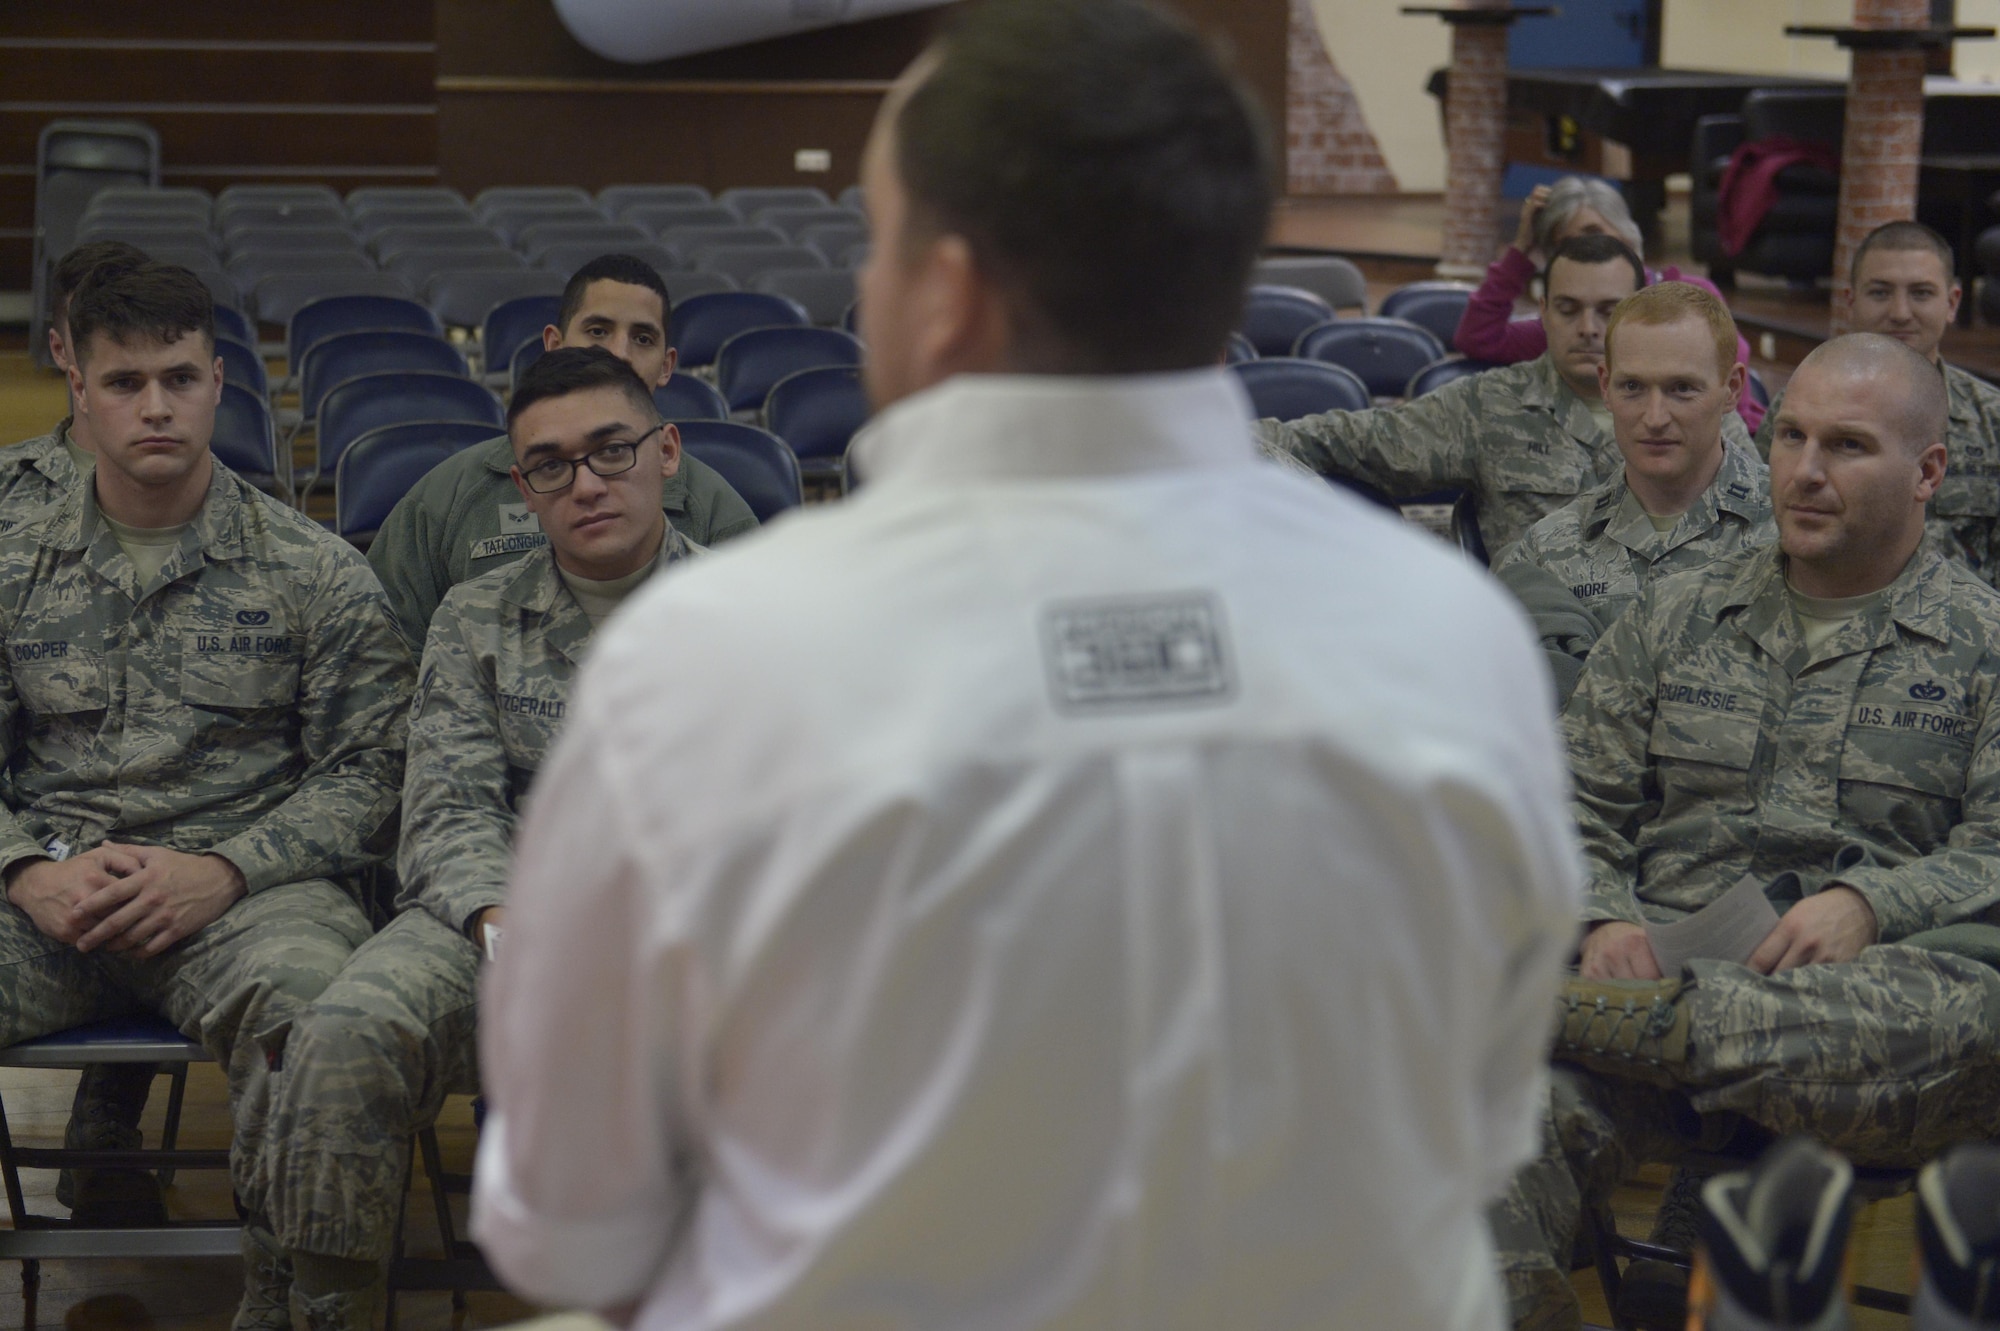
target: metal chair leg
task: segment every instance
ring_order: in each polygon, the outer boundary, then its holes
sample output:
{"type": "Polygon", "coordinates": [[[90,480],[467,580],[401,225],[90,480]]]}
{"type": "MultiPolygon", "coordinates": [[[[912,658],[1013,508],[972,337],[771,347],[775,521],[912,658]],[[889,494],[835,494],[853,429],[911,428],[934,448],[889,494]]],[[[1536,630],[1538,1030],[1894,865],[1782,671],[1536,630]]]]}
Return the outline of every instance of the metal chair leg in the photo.
{"type": "MultiPolygon", "coordinates": [[[[173,1064],[170,1074],[171,1085],[162,1136],[161,1149],[172,1150],[176,1148],[187,1077],[187,1063],[173,1064]]],[[[172,1185],[175,1172],[170,1166],[156,1172],[162,1188],[172,1185]]]]}

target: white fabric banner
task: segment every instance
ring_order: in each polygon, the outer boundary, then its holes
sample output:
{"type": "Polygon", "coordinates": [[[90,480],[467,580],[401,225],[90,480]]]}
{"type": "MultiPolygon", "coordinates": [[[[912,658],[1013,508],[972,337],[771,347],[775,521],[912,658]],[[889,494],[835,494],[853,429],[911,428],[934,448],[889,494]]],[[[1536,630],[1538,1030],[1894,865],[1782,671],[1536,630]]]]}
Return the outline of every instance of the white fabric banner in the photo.
{"type": "Polygon", "coordinates": [[[940,6],[946,0],[554,0],[555,9],[567,29],[582,45],[605,58],[625,63],[647,63],[904,12],[940,6]]]}

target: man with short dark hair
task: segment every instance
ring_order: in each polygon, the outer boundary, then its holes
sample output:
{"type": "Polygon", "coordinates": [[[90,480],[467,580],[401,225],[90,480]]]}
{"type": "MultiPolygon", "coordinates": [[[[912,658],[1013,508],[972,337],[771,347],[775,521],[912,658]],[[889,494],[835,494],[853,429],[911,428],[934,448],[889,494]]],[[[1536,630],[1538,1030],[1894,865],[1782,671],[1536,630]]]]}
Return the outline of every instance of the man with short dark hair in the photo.
{"type": "Polygon", "coordinates": [[[534,362],[515,391],[508,416],[518,494],[539,517],[549,545],[452,588],[433,619],[411,718],[398,865],[402,894],[396,919],[358,950],[331,985],[295,1021],[268,1133],[273,1230],[294,1271],[301,1322],[314,1331],[365,1331],[371,1323],[408,1179],[410,1136],[434,1121],[446,1094],[478,1092],[475,1019],[479,962],[499,946],[513,834],[524,797],[565,714],[570,683],[603,619],[653,574],[698,551],[668,524],[656,495],[664,479],[663,425],[646,386],[627,363],[601,348],[559,348],[534,362]]]}
{"type": "Polygon", "coordinates": [[[1646,284],[1643,263],[1615,236],[1591,234],[1571,238],[1558,247],[1545,272],[1541,314],[1549,349],[1535,359],[1462,378],[1402,405],[1353,412],[1335,411],[1287,422],[1266,420],[1258,427],[1267,446],[1288,453],[1321,474],[1356,478],[1401,499],[1452,487],[1471,490],[1482,540],[1492,554],[1518,539],[1532,524],[1614,473],[1620,462],[1598,383],[1607,323],[1616,304],[1646,284]]]}
{"type": "MultiPolygon", "coordinates": [[[[289,1023],[370,931],[347,878],[379,860],[398,798],[411,668],[371,572],[351,547],[229,472],[208,451],[221,385],[209,291],[187,269],[151,263],[86,279],[70,307],[71,393],[99,451],[89,480],[0,541],[0,861],[8,905],[0,909],[0,948],[12,960],[0,992],[0,1044],[143,1008],[159,1013],[215,1054],[228,1080],[232,1114],[231,1179],[253,1230],[266,1209],[258,1168],[271,1089],[289,1023]]],[[[275,1327],[286,1291],[253,1263],[237,1325],[275,1327]]]]}
{"type": "Polygon", "coordinates": [[[1566,702],[1593,644],[1655,578],[1697,567],[1747,545],[1773,539],[1767,474],[1734,407],[1743,387],[1744,372],[1735,358],[1737,332],[1726,306],[1708,291],[1682,282],[1665,282],[1641,289],[1616,307],[1607,326],[1601,384],[1624,465],[1615,477],[1541,520],[1494,560],[1494,574],[1523,600],[1541,631],[1560,699],[1566,702]]]}
{"type": "Polygon", "coordinates": [[[1590,879],[1579,977],[1565,986],[1541,1159],[1523,1171],[1493,1217],[1519,1327],[1577,1326],[1566,1270],[1580,1208],[1641,1163],[1723,1143],[1744,1124],[1771,1134],[1806,1132],[1867,1165],[1923,1163],[1951,1143],[2000,1131],[2000,930],[1985,922],[2000,888],[2000,595],[1924,540],[1924,509],[1945,473],[1946,389],[1928,359],[1884,335],[1853,334],[1825,343],[1802,362],[1775,417],[1770,486],[1780,541],[1654,583],[1593,651],[1564,718],[1590,879]],[[1777,923],[1690,953],[1663,976],[1658,927],[1684,920],[1736,893],[1769,899],[1777,923]]]}
{"type": "MultiPolygon", "coordinates": [[[[25,519],[28,513],[59,497],[79,476],[90,469],[95,450],[89,437],[87,421],[80,420],[73,410],[48,433],[0,450],[0,531],[25,519]]],[[[96,241],[77,246],[62,256],[52,272],[49,347],[56,366],[67,376],[72,362],[68,312],[74,293],[88,276],[118,268],[130,268],[148,262],[147,256],[134,246],[118,241],[96,241]]]]}
{"type": "MultiPolygon", "coordinates": [[[[431,616],[451,585],[507,564],[547,545],[533,512],[522,502],[510,477],[515,457],[505,434],[467,449],[433,468],[396,504],[369,549],[368,559],[382,580],[399,628],[414,653],[421,652],[431,616]]],[[[591,261],[574,273],[565,290],[557,322],[543,331],[546,348],[602,346],[627,361],[651,388],[665,384],[675,370],[676,356],[667,341],[671,308],[667,285],[650,265],[630,255],[610,254],[591,261]]],[[[677,432],[670,425],[661,437],[668,471],[661,502],[668,519],[686,540],[708,547],[753,529],[758,523],[747,505],[716,471],[681,450],[677,432]]]]}
{"type": "Polygon", "coordinates": [[[593,648],[523,823],[500,954],[484,986],[480,1052],[489,1108],[476,1175],[474,1237],[510,1285],[540,1302],[613,1308],[646,1326],[1483,1327],[1499,1318],[1482,1208],[1529,1149],[1552,992],[1573,928],[1574,847],[1537,651],[1516,609],[1464,559],[1359,500],[1259,457],[1239,382],[1219,364],[1268,221],[1273,161],[1248,97],[1193,31],[1145,0],[997,0],[966,8],[886,100],[862,162],[874,247],[861,279],[867,385],[883,409],[857,452],[865,488],[655,582],[593,648]]]}
{"type": "MultiPolygon", "coordinates": [[[[1946,475],[1928,509],[1928,530],[1948,556],[1960,560],[1990,584],[2000,577],[2000,389],[1978,376],[1944,362],[1940,342],[1954,319],[1964,292],[1955,274],[1952,245],[1932,229],[1914,221],[1897,221],[1878,227],[1857,247],[1842,298],[1847,305],[1850,328],[1894,337],[1930,361],[1943,377],[1949,399],[1946,475]]],[[[1762,454],[1769,455],[1781,393],[1755,438],[1762,454]]]]}

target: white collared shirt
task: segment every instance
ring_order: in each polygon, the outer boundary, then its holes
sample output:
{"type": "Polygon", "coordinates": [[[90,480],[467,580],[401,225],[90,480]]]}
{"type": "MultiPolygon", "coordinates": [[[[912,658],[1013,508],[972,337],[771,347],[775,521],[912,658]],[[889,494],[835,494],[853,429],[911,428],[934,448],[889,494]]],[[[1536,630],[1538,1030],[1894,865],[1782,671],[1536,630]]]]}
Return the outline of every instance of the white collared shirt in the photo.
{"type": "Polygon", "coordinates": [[[887,411],[861,450],[872,484],[845,504],[797,514],[641,591],[597,646],[530,808],[511,890],[507,942],[486,992],[481,1047],[491,1110],[480,1147],[473,1230],[497,1269],[531,1298],[574,1306],[643,1300],[640,1328],[1493,1328],[1503,1320],[1482,1209],[1533,1149],[1553,995],[1577,914],[1578,860],[1541,657],[1521,615],[1481,570],[1370,505],[1258,460],[1235,380],[1219,371],[1127,379],[962,377],[887,411]]]}

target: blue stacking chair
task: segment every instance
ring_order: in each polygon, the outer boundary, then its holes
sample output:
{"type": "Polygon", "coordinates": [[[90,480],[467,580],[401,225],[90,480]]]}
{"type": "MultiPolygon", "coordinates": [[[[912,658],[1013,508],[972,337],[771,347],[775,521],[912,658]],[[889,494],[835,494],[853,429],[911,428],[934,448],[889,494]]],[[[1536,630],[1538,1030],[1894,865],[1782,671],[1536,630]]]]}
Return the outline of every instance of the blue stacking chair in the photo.
{"type": "Polygon", "coordinates": [[[714,360],[716,384],[733,412],[759,409],[776,383],[797,371],[822,366],[859,366],[862,362],[862,346],[856,337],[839,329],[774,327],[745,330],[723,343],[714,360]]]}
{"type": "Polygon", "coordinates": [[[234,383],[268,401],[268,380],[266,368],[261,357],[254,348],[223,334],[218,330],[216,341],[216,353],[223,363],[225,382],[234,383]]]}
{"type": "Polygon", "coordinates": [[[561,306],[560,296],[539,294],[511,298],[494,305],[487,313],[483,322],[480,342],[489,381],[507,375],[517,350],[529,340],[540,341],[545,328],[556,322],[561,306]]]}
{"type": "Polygon", "coordinates": [[[1771,403],[1771,396],[1767,385],[1757,370],[1751,367],[1746,367],[1747,371],[1745,392],[1760,405],[1768,409],[1771,403]]]}
{"type": "Polygon", "coordinates": [[[736,490],[762,524],[804,502],[798,461],[784,441],[763,430],[731,421],[688,421],[677,424],[684,450],[715,470],[736,490]]]}
{"type": "Polygon", "coordinates": [[[653,390],[653,400],[663,419],[670,422],[705,420],[727,420],[731,417],[728,405],[719,391],[706,381],[687,374],[674,374],[666,383],[653,390]]]}
{"type": "Polygon", "coordinates": [[[300,307],[289,323],[287,338],[288,368],[293,376],[298,374],[303,353],[319,340],[340,333],[373,329],[407,329],[428,333],[441,340],[444,336],[443,326],[429,308],[407,296],[345,295],[316,300],[300,307]]]}
{"type": "Polygon", "coordinates": [[[476,381],[456,375],[426,371],[389,371],[352,378],[332,387],[320,404],[316,434],[316,463],[313,476],[332,476],[345,450],[362,435],[378,427],[417,421],[448,420],[483,422],[491,427],[488,437],[504,431],[504,414],[496,395],[476,381]]]}
{"type": "Polygon", "coordinates": [[[1385,296],[1378,312],[1380,316],[1407,320],[1427,329],[1448,348],[1453,344],[1459,323],[1476,288],[1466,283],[1447,281],[1421,281],[1403,285],[1385,296]]]}
{"type": "Polygon", "coordinates": [[[335,533],[365,548],[393,507],[416,482],[434,466],[462,449],[492,439],[495,430],[487,421],[427,420],[377,427],[354,439],[340,457],[334,478],[335,533]]]}
{"type": "Polygon", "coordinates": [[[289,491],[289,477],[279,464],[275,429],[265,397],[225,379],[216,414],[211,444],[212,454],[252,484],[285,496],[289,491]]]}
{"type": "Polygon", "coordinates": [[[1321,362],[1284,357],[1264,357],[1231,365],[1250,397],[1256,417],[1287,421],[1335,410],[1361,410],[1371,406],[1371,394],[1358,376],[1342,367],[1321,362]]]}
{"type": "Polygon", "coordinates": [[[229,337],[247,346],[257,346],[258,340],[255,327],[241,309],[233,305],[224,303],[218,299],[214,307],[215,326],[218,336],[229,337]]]}
{"type": "Polygon", "coordinates": [[[1259,358],[1259,354],[1254,344],[1240,332],[1231,332],[1226,346],[1225,363],[1233,365],[1259,358]]]}
{"type": "Polygon", "coordinates": [[[525,371],[546,352],[541,339],[529,339],[521,342],[516,348],[509,362],[508,376],[509,392],[518,385],[525,371]]]}
{"type": "Polygon", "coordinates": [[[669,343],[677,350],[681,366],[697,367],[711,364],[723,344],[735,335],[753,328],[777,326],[806,327],[810,325],[809,313],[794,301],[771,293],[728,291],[688,296],[673,307],[669,343]]]}
{"type": "Polygon", "coordinates": [[[845,456],[850,440],[868,420],[872,409],[859,366],[823,366],[798,371],[775,383],[766,400],[764,411],[767,428],[791,447],[805,474],[833,478],[844,486],[845,456]]]}
{"type": "Polygon", "coordinates": [[[427,371],[464,376],[468,371],[463,356],[449,342],[420,331],[404,329],[376,329],[341,333],[317,341],[304,351],[299,375],[302,421],[314,420],[328,391],[349,379],[387,371],[427,371]]]}
{"type": "Polygon", "coordinates": [[[1411,399],[1422,396],[1458,379],[1470,377],[1496,367],[1495,363],[1471,358],[1454,356],[1430,363],[1412,377],[1404,389],[1404,398],[1411,399]]]}
{"type": "Polygon", "coordinates": [[[1335,317],[1333,306],[1314,293],[1298,288],[1274,286],[1252,286],[1248,292],[1240,330],[1261,356],[1288,356],[1301,332],[1335,317]]]}
{"type": "Polygon", "coordinates": [[[1297,358],[1324,361],[1350,369],[1361,378],[1375,397],[1400,396],[1414,375],[1445,355],[1445,345],[1427,330],[1406,320],[1376,317],[1329,320],[1300,334],[1292,354],[1297,358]]]}

